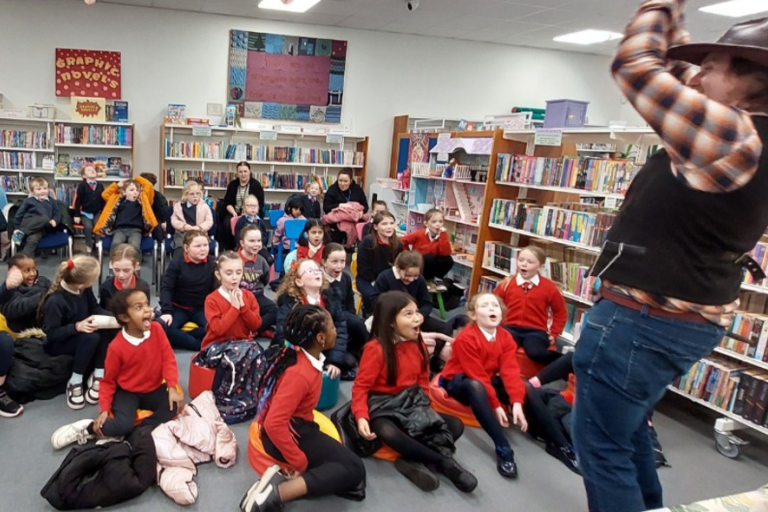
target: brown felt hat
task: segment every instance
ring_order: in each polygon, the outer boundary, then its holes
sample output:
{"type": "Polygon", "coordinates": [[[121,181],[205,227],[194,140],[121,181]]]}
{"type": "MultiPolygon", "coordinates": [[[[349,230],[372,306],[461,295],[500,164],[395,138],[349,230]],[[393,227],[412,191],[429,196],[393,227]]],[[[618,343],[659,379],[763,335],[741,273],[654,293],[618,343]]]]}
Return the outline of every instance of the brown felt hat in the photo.
{"type": "Polygon", "coordinates": [[[670,48],[668,52],[669,58],[688,62],[699,66],[707,55],[713,53],[723,53],[752,61],[764,66],[768,66],[768,18],[761,18],[740,23],[733,26],[715,43],[694,43],[675,46],[670,48]]]}

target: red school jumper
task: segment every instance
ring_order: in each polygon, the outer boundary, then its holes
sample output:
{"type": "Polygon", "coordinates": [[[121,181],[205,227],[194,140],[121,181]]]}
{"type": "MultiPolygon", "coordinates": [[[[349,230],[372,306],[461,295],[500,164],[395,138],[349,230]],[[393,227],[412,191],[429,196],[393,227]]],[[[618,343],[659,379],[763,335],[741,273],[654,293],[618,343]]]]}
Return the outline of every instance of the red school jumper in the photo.
{"type": "Polygon", "coordinates": [[[551,280],[539,275],[539,284],[531,287],[526,293],[524,288],[516,283],[516,278],[512,277],[505,288],[497,286],[494,292],[506,305],[507,311],[503,324],[508,325],[538,329],[549,333],[555,337],[559,336],[562,332],[567,320],[567,312],[564,299],[556,285],[551,280]],[[548,329],[547,325],[549,316],[547,308],[551,308],[553,319],[552,326],[548,329]]]}
{"type": "Polygon", "coordinates": [[[356,419],[369,419],[368,400],[370,393],[396,395],[415,384],[419,385],[429,397],[429,382],[428,369],[424,361],[419,345],[419,341],[406,341],[398,342],[395,346],[395,353],[397,364],[397,372],[395,385],[387,385],[387,371],[384,358],[383,350],[378,340],[371,340],[365,346],[359,365],[358,373],[352,387],[352,400],[351,411],[356,419]]]}
{"type": "Polygon", "coordinates": [[[417,251],[423,255],[431,254],[437,256],[451,256],[452,250],[449,238],[446,231],[441,232],[436,240],[431,241],[426,228],[415,231],[400,238],[404,246],[411,246],[411,250],[417,251]]]}
{"type": "Polygon", "coordinates": [[[501,405],[491,381],[492,377],[499,373],[510,400],[511,404],[523,403],[525,398],[525,386],[521,376],[516,357],[517,346],[511,334],[503,328],[496,328],[495,341],[488,341],[484,334],[476,324],[472,324],[461,331],[456,338],[452,345],[452,355],[441,374],[444,378],[449,380],[458,374],[464,373],[467,377],[481,382],[485,388],[491,405],[495,409],[501,405]]]}
{"type": "Polygon", "coordinates": [[[238,310],[233,307],[230,301],[222,295],[218,288],[217,289],[207,296],[205,303],[205,314],[207,322],[206,333],[201,345],[201,350],[214,343],[231,339],[252,339],[252,333],[257,332],[261,324],[261,319],[257,300],[249,290],[242,289],[244,306],[238,310]]]}

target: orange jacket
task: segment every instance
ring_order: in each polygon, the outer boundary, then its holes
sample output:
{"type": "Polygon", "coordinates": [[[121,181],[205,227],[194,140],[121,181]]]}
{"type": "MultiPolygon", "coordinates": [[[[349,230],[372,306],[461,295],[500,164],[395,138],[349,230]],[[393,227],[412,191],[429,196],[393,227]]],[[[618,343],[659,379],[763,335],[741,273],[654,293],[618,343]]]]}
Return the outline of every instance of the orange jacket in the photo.
{"type": "MultiPolygon", "coordinates": [[[[118,187],[118,183],[114,182],[103,191],[102,197],[105,201],[105,206],[93,230],[97,235],[104,236],[108,236],[113,234],[118,202],[123,199],[118,187]]],[[[141,203],[144,222],[144,232],[148,235],[159,224],[152,210],[152,205],[155,193],[153,185],[149,181],[139,176],[132,178],[141,185],[141,189],[138,201],[141,203]]]]}

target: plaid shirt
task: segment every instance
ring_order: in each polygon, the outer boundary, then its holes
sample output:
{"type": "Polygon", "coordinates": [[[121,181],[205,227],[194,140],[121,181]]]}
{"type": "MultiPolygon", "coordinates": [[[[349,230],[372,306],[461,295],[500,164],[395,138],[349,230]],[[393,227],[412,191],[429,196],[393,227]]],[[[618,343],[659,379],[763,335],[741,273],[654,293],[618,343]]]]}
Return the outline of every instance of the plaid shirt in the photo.
{"type": "MultiPolygon", "coordinates": [[[[643,4],[626,29],[625,36],[619,46],[612,65],[612,72],[622,92],[659,136],[672,162],[671,172],[690,188],[713,193],[733,191],[747,184],[757,171],[763,145],[748,112],[712,100],[682,82],[691,71],[690,67],[683,63],[668,64],[666,54],[670,46],[687,42],[688,36],[681,26],[683,0],[652,0],[643,4]]],[[[610,290],[629,296],[641,303],[673,312],[696,312],[712,322],[725,327],[730,326],[732,313],[738,308],[739,301],[724,305],[702,305],[662,296],[655,296],[643,290],[603,282],[610,290]]]]}

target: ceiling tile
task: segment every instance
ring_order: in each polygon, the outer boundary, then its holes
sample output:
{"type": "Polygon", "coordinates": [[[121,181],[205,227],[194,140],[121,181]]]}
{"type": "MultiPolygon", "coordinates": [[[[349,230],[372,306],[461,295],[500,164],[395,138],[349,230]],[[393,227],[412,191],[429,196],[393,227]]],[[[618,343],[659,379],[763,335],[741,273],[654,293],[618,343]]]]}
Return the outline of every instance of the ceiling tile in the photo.
{"type": "Polygon", "coordinates": [[[544,9],[541,7],[508,3],[504,3],[488,7],[484,9],[474,11],[479,15],[484,16],[492,17],[498,20],[513,20],[539,12],[540,12],[544,9]]]}
{"type": "Polygon", "coordinates": [[[153,7],[178,10],[197,11],[201,11],[204,4],[205,4],[206,0],[153,0],[153,7]]]}
{"type": "Polygon", "coordinates": [[[329,14],[346,17],[360,12],[370,6],[361,1],[324,0],[323,0],[308,10],[308,13],[317,14],[329,14]]]}
{"type": "Polygon", "coordinates": [[[202,12],[247,17],[261,17],[256,2],[244,2],[241,0],[207,0],[202,8],[202,12]]]}
{"type": "Polygon", "coordinates": [[[467,33],[480,30],[498,24],[498,19],[490,17],[475,15],[470,15],[436,26],[445,30],[446,34],[450,34],[458,32],[467,33]]]}

